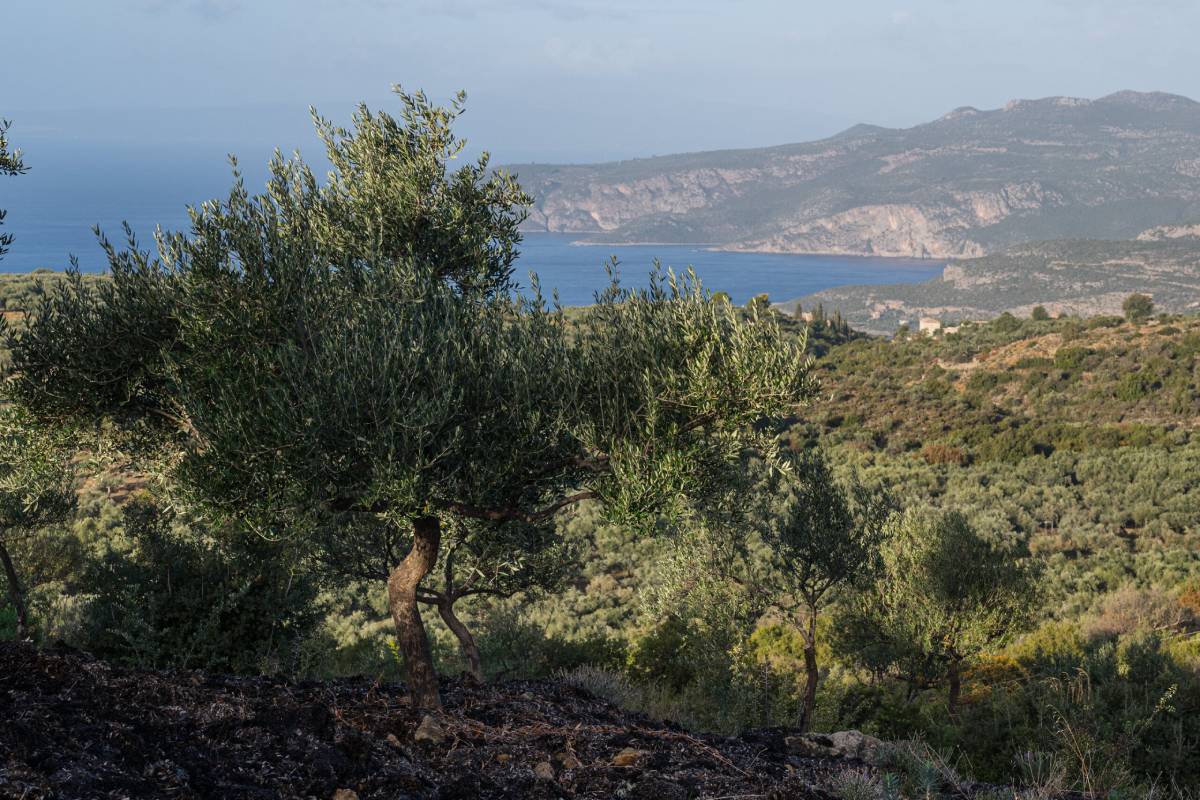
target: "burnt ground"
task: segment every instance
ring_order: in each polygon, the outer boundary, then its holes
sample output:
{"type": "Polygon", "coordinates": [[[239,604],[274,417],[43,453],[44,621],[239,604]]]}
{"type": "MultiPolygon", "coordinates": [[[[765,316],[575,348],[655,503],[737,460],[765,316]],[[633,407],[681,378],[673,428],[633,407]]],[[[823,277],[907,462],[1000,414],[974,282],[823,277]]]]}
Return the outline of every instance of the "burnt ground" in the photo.
{"type": "Polygon", "coordinates": [[[517,682],[485,687],[447,680],[443,690],[442,742],[414,741],[422,716],[410,707],[402,687],[359,680],[313,682],[125,669],[74,652],[0,643],[0,798],[332,798],[341,790],[351,790],[360,798],[558,798],[823,797],[808,787],[832,766],[788,755],[779,732],[737,738],[702,737],[631,714],[573,687],[545,682],[517,682]],[[625,749],[644,751],[639,755],[616,758],[625,749]]]}
{"type": "Polygon", "coordinates": [[[409,706],[402,686],[359,680],[292,682],[284,679],[125,669],[64,648],[38,651],[27,645],[0,644],[0,798],[316,798],[320,800],[526,798],[625,798],[651,800],[697,798],[830,799],[816,784],[855,763],[790,756],[781,730],[759,731],[732,738],[697,735],[629,713],[573,687],[549,682],[519,682],[483,687],[456,680],[443,683],[444,712],[432,742],[415,735],[423,718],[409,706]]]}

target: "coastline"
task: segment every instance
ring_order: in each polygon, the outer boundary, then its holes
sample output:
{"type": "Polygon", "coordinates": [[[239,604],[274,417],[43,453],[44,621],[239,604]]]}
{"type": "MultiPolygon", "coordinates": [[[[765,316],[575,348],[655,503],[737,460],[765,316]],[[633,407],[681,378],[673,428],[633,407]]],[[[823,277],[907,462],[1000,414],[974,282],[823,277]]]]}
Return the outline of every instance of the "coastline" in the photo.
{"type": "MultiPolygon", "coordinates": [[[[573,239],[565,243],[574,247],[611,247],[615,248],[652,247],[669,247],[692,248],[706,252],[723,253],[765,255],[789,257],[807,257],[849,259],[868,261],[908,262],[927,268],[930,264],[940,263],[944,266],[961,258],[953,256],[940,257],[866,254],[857,252],[835,251],[791,251],[772,249],[738,248],[719,243],[648,241],[601,241],[578,239],[573,239]]],[[[537,236],[569,238],[575,234],[564,232],[533,231],[524,233],[528,236],[537,236]]]]}

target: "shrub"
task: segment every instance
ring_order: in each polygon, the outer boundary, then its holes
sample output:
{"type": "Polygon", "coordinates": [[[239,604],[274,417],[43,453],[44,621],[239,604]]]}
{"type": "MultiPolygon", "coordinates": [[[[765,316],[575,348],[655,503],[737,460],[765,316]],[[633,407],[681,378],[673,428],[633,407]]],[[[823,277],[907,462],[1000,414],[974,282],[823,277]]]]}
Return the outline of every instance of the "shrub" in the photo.
{"type": "Polygon", "coordinates": [[[305,639],[314,633],[320,620],[315,585],[288,560],[288,551],[253,534],[231,532],[219,545],[199,530],[177,521],[148,502],[132,501],[124,511],[125,531],[135,545],[130,552],[111,551],[98,561],[87,565],[80,581],[97,595],[85,610],[79,645],[100,656],[143,666],[203,669],[226,672],[279,671],[305,639]]]}
{"type": "Polygon", "coordinates": [[[1152,394],[1161,384],[1152,374],[1144,370],[1140,370],[1136,372],[1125,373],[1118,381],[1115,388],[1115,394],[1118,399],[1127,402],[1135,402],[1152,394]]]}
{"type": "Polygon", "coordinates": [[[625,675],[615,670],[584,664],[569,670],[563,669],[555,673],[555,677],[558,681],[582,690],[623,708],[632,709],[641,705],[643,698],[643,692],[631,683],[625,675]]]}
{"type": "Polygon", "coordinates": [[[1105,596],[1100,603],[1095,616],[1085,629],[1087,637],[1096,639],[1111,638],[1140,631],[1159,630],[1180,630],[1187,624],[1191,615],[1175,595],[1156,589],[1139,589],[1129,584],[1105,596]]]}
{"type": "Polygon", "coordinates": [[[1002,385],[1015,379],[1014,375],[1008,372],[989,371],[977,370],[969,378],[966,385],[968,391],[980,393],[987,393],[1002,385]]]}
{"type": "Polygon", "coordinates": [[[1118,316],[1112,316],[1100,315],[1088,319],[1085,325],[1086,330],[1118,327],[1124,322],[1123,318],[1118,316]]]}
{"type": "Polygon", "coordinates": [[[1008,652],[1020,665],[1034,673],[1042,675],[1059,675],[1074,671],[1084,661],[1086,640],[1078,625],[1065,622],[1052,621],[1044,623],[1009,647],[1008,652]]]}
{"type": "Polygon", "coordinates": [[[1200,578],[1192,578],[1179,587],[1178,592],[1178,603],[1195,618],[1200,619],[1200,578]]]}
{"type": "Polygon", "coordinates": [[[965,466],[968,462],[968,456],[963,450],[945,444],[933,443],[921,448],[920,455],[929,465],[947,464],[958,466],[965,466]]]}
{"type": "Polygon", "coordinates": [[[1007,333],[1015,332],[1021,328],[1021,322],[1014,316],[1006,310],[991,323],[991,326],[996,332],[1007,333]]]}
{"type": "Polygon", "coordinates": [[[502,680],[544,678],[585,665],[606,669],[616,669],[622,666],[626,656],[623,645],[616,638],[596,635],[572,639],[548,634],[543,628],[525,619],[519,603],[498,605],[480,618],[477,637],[487,679],[502,680]]]}
{"type": "Polygon", "coordinates": [[[1060,369],[1067,370],[1076,370],[1082,368],[1086,360],[1093,352],[1089,348],[1077,346],[1059,348],[1056,352],[1053,361],[1054,366],[1060,369]]]}

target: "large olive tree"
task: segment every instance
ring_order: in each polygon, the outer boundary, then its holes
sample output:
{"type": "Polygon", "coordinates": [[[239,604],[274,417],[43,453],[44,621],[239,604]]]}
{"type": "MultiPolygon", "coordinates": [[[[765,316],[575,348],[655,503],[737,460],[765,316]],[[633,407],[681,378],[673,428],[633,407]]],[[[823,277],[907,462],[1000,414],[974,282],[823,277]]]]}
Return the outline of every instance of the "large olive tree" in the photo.
{"type": "Polygon", "coordinates": [[[626,292],[615,285],[570,320],[539,297],[514,298],[511,274],[527,199],[511,177],[489,170],[486,156],[449,171],[464,144],[450,131],[462,103],[439,109],[422,96],[401,94],[400,118],[359,108],[350,131],[316,118],[332,169],[322,182],[299,158],[274,158],[267,193],[254,196],[237,180],[227,200],[192,209],[190,232],[158,236],[158,255],[108,247],[112,281],[94,289],[69,280],[34,311],[24,331],[11,333],[13,397],[47,421],[79,415],[158,425],[164,469],[182,495],[210,510],[314,547],[327,563],[363,545],[355,537],[383,526],[396,534],[374,539],[385,548],[405,533],[408,551],[391,553],[385,583],[415,705],[431,709],[440,705],[429,646],[419,609],[423,585],[439,559],[447,519],[538,525],[573,503],[595,498],[613,515],[639,522],[719,491],[746,448],[772,449],[773,442],[752,427],[761,417],[788,413],[811,393],[808,363],[801,349],[781,336],[773,315],[748,315],[708,299],[695,280],[657,274],[651,289],[626,292]]]}

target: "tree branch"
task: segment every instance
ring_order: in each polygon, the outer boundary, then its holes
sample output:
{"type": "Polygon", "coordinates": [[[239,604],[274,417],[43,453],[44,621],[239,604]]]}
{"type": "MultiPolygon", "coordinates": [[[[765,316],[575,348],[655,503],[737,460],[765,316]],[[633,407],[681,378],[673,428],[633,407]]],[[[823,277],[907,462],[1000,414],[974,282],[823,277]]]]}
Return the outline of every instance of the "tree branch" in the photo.
{"type": "MultiPolygon", "coordinates": [[[[568,496],[548,506],[536,511],[527,511],[517,508],[483,508],[466,503],[454,502],[444,502],[439,505],[442,509],[462,517],[494,522],[519,521],[529,524],[535,524],[546,521],[565,508],[586,500],[599,498],[599,494],[588,489],[568,496]]],[[[393,506],[386,500],[377,500],[369,504],[365,504],[357,498],[340,497],[331,499],[326,505],[332,511],[342,513],[365,513],[380,514],[393,510],[393,506]]]]}
{"type": "Polygon", "coordinates": [[[528,512],[513,508],[489,509],[477,507],[462,503],[448,503],[443,506],[446,510],[463,517],[496,522],[511,521],[521,521],[532,525],[548,520],[561,510],[585,500],[598,498],[597,492],[587,490],[568,496],[538,511],[528,512]]]}

